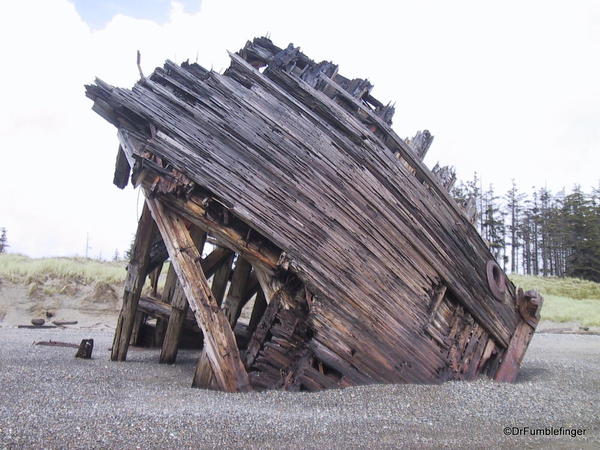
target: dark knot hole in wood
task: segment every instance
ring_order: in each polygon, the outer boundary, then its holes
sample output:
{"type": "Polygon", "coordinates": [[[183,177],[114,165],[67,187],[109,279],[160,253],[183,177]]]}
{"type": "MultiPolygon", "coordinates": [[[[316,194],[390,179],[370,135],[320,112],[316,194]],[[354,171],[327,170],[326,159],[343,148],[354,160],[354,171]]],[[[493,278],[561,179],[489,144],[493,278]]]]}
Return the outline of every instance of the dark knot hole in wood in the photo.
{"type": "Polygon", "coordinates": [[[494,260],[489,260],[486,266],[486,271],[488,284],[491,291],[494,297],[499,301],[504,301],[505,297],[506,289],[506,276],[494,260]]]}

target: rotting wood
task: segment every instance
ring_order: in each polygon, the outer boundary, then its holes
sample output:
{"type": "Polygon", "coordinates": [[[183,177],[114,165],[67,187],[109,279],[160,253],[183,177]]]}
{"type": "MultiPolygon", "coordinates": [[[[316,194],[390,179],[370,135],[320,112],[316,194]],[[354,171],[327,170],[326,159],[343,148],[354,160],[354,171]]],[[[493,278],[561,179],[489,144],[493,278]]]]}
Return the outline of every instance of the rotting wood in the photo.
{"type": "Polygon", "coordinates": [[[94,346],[94,340],[92,339],[83,339],[78,347],[78,350],[75,356],[76,358],[87,359],[91,359],[92,354],[94,346]]]}
{"type": "Polygon", "coordinates": [[[248,325],[248,332],[251,337],[253,334],[267,307],[266,299],[264,293],[261,289],[256,295],[250,319],[248,325]]]}
{"type": "MultiPolygon", "coordinates": [[[[216,302],[221,307],[223,300],[229,281],[232,270],[232,266],[235,254],[231,253],[229,258],[223,264],[215,273],[212,283],[211,289],[216,302]]],[[[215,386],[215,380],[213,372],[205,350],[203,350],[198,358],[192,382],[193,387],[210,389],[215,386]]]]}
{"type": "Polygon", "coordinates": [[[523,322],[519,324],[512,338],[508,347],[503,353],[501,362],[495,376],[495,381],[512,382],[516,380],[520,366],[539,319],[539,313],[543,300],[535,291],[529,291],[525,293],[521,290],[518,291],[519,311],[527,311],[523,322]]]}
{"type": "MultiPolygon", "coordinates": [[[[188,309],[188,303],[180,284],[177,283],[170,303],[172,307],[171,313],[169,317],[164,339],[161,350],[159,361],[161,363],[173,364],[176,359],[181,333],[188,309]]],[[[192,240],[196,246],[200,255],[202,255],[206,239],[206,233],[196,228],[191,233],[192,240]]]]}
{"type": "Polygon", "coordinates": [[[135,345],[133,346],[139,345],[140,337],[140,331],[142,327],[146,320],[146,314],[140,311],[139,306],[139,300],[138,302],[138,306],[135,317],[130,340],[130,345],[135,345]]]}
{"type": "Polygon", "coordinates": [[[231,284],[223,306],[225,314],[228,319],[231,326],[234,327],[244,305],[243,300],[248,284],[252,267],[244,258],[238,258],[235,268],[232,275],[231,284]]]}
{"type": "Polygon", "coordinates": [[[211,289],[216,302],[221,307],[223,300],[227,287],[231,273],[234,256],[235,256],[233,252],[229,252],[229,257],[225,261],[216,271],[213,278],[212,283],[211,289]]]}
{"type": "MultiPolygon", "coordinates": [[[[132,185],[140,186],[168,212],[205,230],[216,245],[225,247],[253,266],[261,285],[248,331],[250,337],[244,357],[252,382],[257,388],[314,389],[378,382],[435,382],[450,379],[472,379],[478,372],[507,379],[515,375],[529,338],[522,326],[536,327],[541,301],[520,302],[522,295],[509,280],[498,276],[493,289],[486,271],[494,258],[472,225],[473,210],[467,205],[458,205],[448,192],[456,178],[450,168],[427,169],[422,160],[433,138],[425,131],[404,142],[390,127],[395,108],[372,97],[370,81],[343,77],[332,62],[315,63],[294,46],[279,48],[263,37],[250,42],[237,54],[231,54],[231,65],[222,75],[192,64],[177,65],[169,61],[130,90],[114,88],[98,79],[86,92],[94,101],[94,110],[118,128],[120,155],[128,164],[116,164],[120,181],[130,169],[132,185]]],[[[215,285],[223,292],[230,274],[226,272],[215,285]]]]}
{"type": "Polygon", "coordinates": [[[34,343],[34,345],[47,346],[67,347],[68,348],[79,348],[81,344],[65,343],[67,342],[55,341],[50,340],[48,341],[39,341],[34,343]]]}
{"type": "Polygon", "coordinates": [[[206,279],[199,264],[201,257],[185,225],[181,219],[164,209],[159,201],[146,197],[146,203],[150,209],[166,245],[169,255],[189,304],[204,335],[204,346],[216,379],[221,389],[231,392],[246,391],[251,389],[245,369],[241,362],[234,335],[224,315],[214,300],[206,279]]]}
{"type": "Polygon", "coordinates": [[[122,308],[117,322],[111,354],[111,360],[116,361],[125,361],[130,341],[139,299],[147,274],[147,266],[149,261],[150,247],[153,236],[156,232],[156,228],[149,209],[146,202],[138,223],[138,227],[130,259],[127,270],[127,276],[125,282],[122,308]]]}
{"type": "Polygon", "coordinates": [[[53,323],[52,324],[62,327],[63,326],[70,325],[74,325],[78,323],[78,321],[74,320],[56,320],[51,322],[53,323]]]}

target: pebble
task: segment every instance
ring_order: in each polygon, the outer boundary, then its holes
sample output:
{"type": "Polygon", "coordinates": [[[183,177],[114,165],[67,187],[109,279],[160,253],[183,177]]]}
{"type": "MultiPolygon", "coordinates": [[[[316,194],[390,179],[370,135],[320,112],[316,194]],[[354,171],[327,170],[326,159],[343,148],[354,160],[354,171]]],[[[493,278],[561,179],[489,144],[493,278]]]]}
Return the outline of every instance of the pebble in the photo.
{"type": "Polygon", "coordinates": [[[374,385],[311,393],[294,393],[274,391],[232,394],[190,388],[198,351],[180,351],[177,365],[159,365],[157,349],[131,349],[126,362],[109,362],[109,350],[112,343],[112,332],[102,330],[45,330],[0,328],[0,448],[340,448],[459,447],[478,448],[546,446],[559,447],[596,448],[600,447],[600,336],[538,334],[534,338],[516,384],[500,384],[484,378],[469,382],[451,382],[439,385],[374,385]],[[586,429],[586,436],[503,436],[505,426],[532,427],[574,427],[586,429]],[[84,338],[94,338],[95,346],[92,360],[74,359],[75,349],[58,347],[35,347],[31,342],[48,339],[79,343],[84,338]]]}

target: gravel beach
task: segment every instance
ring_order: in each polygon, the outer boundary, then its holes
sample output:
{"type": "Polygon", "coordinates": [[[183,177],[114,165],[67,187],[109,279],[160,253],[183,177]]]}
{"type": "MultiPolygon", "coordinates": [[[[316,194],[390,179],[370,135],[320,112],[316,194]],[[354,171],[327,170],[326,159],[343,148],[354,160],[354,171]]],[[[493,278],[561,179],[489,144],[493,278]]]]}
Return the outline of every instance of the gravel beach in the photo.
{"type": "Polygon", "coordinates": [[[498,384],[483,378],[473,382],[453,382],[440,385],[377,385],[315,393],[268,392],[244,394],[228,394],[189,388],[197,352],[182,351],[175,366],[158,365],[158,350],[132,349],[127,363],[113,363],[108,360],[112,333],[106,330],[32,330],[0,327],[0,448],[359,448],[438,447],[463,448],[517,447],[522,448],[598,448],[600,444],[600,336],[541,334],[535,335],[517,384],[498,384]],[[93,360],[75,360],[75,348],[33,346],[34,341],[53,340],[77,343],[83,338],[94,338],[95,346],[93,360]],[[504,427],[555,428],[585,429],[585,434],[578,436],[505,436],[504,427]]]}

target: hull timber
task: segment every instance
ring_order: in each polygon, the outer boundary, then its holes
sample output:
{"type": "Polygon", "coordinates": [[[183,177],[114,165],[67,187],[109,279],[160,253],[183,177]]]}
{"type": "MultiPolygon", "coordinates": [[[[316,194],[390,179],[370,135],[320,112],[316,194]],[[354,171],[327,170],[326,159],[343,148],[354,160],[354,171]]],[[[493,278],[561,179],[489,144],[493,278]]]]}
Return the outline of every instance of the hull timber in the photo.
{"type": "MultiPolygon", "coordinates": [[[[233,391],[260,388],[310,390],[370,383],[429,383],[455,379],[471,379],[482,373],[502,381],[513,381],[538,320],[542,299],[536,292],[523,293],[506,278],[461,207],[446,192],[454,177],[445,169],[430,171],[421,161],[433,138],[426,131],[405,142],[390,127],[394,109],[371,96],[372,84],[362,79],[350,80],[338,74],[338,67],[330,62],[315,63],[291,45],[283,50],[265,38],[257,38],[231,57],[231,66],[221,75],[195,64],[167,62],[129,90],[113,87],[99,80],[85,88],[96,112],[118,128],[119,146],[114,181],[122,189],[129,182],[142,188],[159,231],[152,231],[140,221],[140,262],[130,264],[129,275],[136,288],[127,290],[119,323],[135,323],[133,315],[152,316],[151,310],[163,310],[158,320],[170,322],[166,346],[172,363],[190,304],[205,341],[194,384],[233,391]],[[165,287],[161,306],[146,298],[139,309],[139,282],[170,256],[185,303],[165,287]],[[211,254],[201,260],[202,248],[193,243],[192,234],[203,231],[220,252],[219,264],[206,272],[211,254]],[[233,339],[242,306],[254,298],[251,322],[233,339]]],[[[112,352],[125,360],[130,336],[139,325],[128,325],[112,352]]]]}

